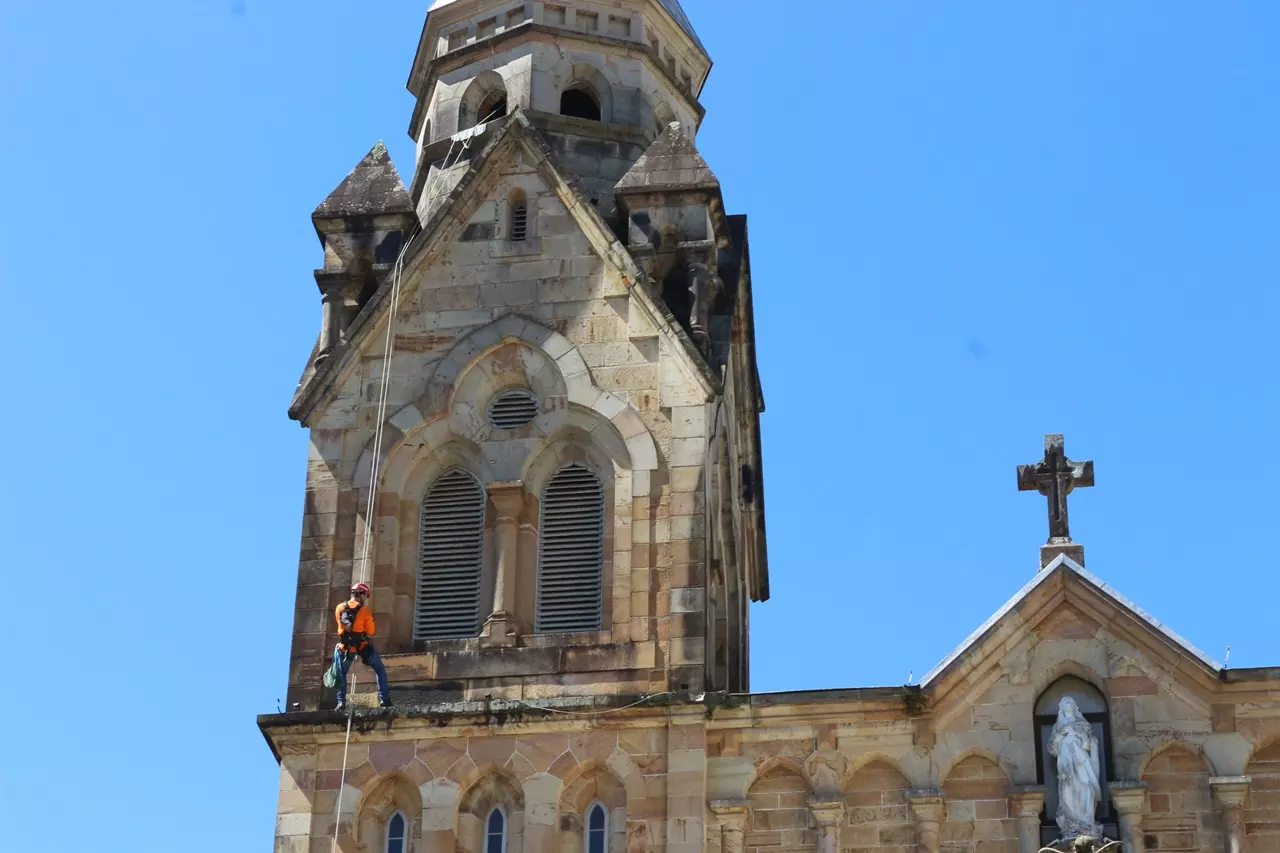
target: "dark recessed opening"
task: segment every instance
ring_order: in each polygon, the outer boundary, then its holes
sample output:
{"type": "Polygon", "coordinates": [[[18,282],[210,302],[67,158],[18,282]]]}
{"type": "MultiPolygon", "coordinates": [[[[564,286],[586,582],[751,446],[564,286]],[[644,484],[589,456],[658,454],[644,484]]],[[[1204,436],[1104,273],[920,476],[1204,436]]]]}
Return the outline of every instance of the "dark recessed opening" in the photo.
{"type": "Polygon", "coordinates": [[[581,118],[596,121],[601,121],[601,112],[600,107],[595,98],[588,92],[580,88],[574,88],[565,91],[562,95],[561,100],[560,113],[565,116],[581,118]]]}
{"type": "Polygon", "coordinates": [[[507,101],[504,93],[493,93],[483,101],[478,111],[477,122],[482,123],[504,117],[507,113],[507,101]]]}

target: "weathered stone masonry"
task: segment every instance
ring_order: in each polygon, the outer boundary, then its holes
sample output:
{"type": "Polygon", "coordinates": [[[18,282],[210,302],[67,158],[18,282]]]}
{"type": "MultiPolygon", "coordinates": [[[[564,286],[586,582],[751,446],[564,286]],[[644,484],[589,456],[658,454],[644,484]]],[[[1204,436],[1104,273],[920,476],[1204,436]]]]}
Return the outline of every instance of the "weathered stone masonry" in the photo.
{"type": "Polygon", "coordinates": [[[325,259],[315,274],[320,329],[289,411],[311,434],[286,713],[258,718],[281,768],[276,853],[328,852],[333,841],[350,853],[541,853],[890,853],[1033,853],[1052,836],[1053,769],[1042,750],[1043,706],[1058,695],[1080,696],[1106,749],[1106,797],[1097,818],[1131,850],[1280,852],[1280,669],[1225,670],[1089,573],[1066,528],[1066,492],[1092,482],[1092,468],[1066,459],[1059,439],[1020,483],[1047,492],[1058,523],[1030,582],[917,686],[750,694],[747,605],[769,598],[758,378],[746,217],[727,214],[720,183],[695,146],[710,58],[677,0],[526,1],[440,0],[431,8],[410,77],[417,162],[408,188],[380,143],[312,214],[325,259]],[[465,636],[422,636],[419,614],[443,593],[426,582],[423,502],[448,474],[469,478],[483,498],[476,571],[477,630],[465,636]],[[540,630],[549,483],[569,467],[599,484],[599,518],[584,510],[578,542],[599,550],[584,632],[540,630]],[[397,710],[372,709],[369,674],[358,665],[352,740],[344,769],[346,720],[320,682],[335,639],[332,612],[355,578],[367,578],[397,710]],[[536,410],[512,427],[494,420],[489,406],[513,390],[536,401],[536,410]]]}

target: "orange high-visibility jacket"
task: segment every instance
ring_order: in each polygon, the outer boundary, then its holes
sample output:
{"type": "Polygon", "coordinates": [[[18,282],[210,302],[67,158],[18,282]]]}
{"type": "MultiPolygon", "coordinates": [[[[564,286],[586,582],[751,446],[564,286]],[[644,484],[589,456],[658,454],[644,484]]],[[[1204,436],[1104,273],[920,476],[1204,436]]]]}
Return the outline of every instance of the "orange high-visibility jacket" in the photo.
{"type": "MultiPolygon", "coordinates": [[[[339,635],[350,632],[361,633],[371,638],[375,632],[375,624],[373,615],[370,607],[352,599],[337,606],[335,613],[339,635]],[[349,611],[356,611],[353,619],[349,611]]],[[[357,650],[362,650],[367,644],[367,640],[357,645],[357,650]]]]}

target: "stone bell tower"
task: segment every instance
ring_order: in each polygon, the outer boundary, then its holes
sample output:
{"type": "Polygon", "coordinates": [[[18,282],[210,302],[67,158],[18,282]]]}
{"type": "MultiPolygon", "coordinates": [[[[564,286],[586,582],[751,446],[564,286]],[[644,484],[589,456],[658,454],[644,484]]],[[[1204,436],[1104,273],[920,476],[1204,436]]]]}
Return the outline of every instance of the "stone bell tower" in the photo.
{"type": "Polygon", "coordinates": [[[616,0],[607,4],[446,0],[431,7],[408,82],[417,100],[409,130],[418,143],[414,178],[406,188],[384,146],[377,144],[312,215],[325,262],[315,274],[322,310],[318,339],[289,411],[312,435],[288,701],[303,710],[332,707],[320,679],[334,641],[333,609],[355,579],[371,583],[378,638],[397,704],[408,708],[433,702],[743,690],[747,687],[747,604],[768,597],[759,420],[763,405],[756,367],[746,217],[725,215],[720,183],[694,144],[710,60],[677,0],[616,0]]]}
{"type": "Polygon", "coordinates": [[[460,132],[474,131],[517,108],[537,118],[538,127],[564,177],[575,183],[585,201],[609,217],[615,212],[614,187],[660,131],[673,121],[695,130],[705,113],[697,98],[712,63],[677,0],[624,0],[603,4],[536,2],[515,3],[480,0],[437,0],[428,16],[407,85],[417,100],[408,132],[418,142],[417,171],[410,193],[421,211],[430,201],[424,193],[460,132]]]}

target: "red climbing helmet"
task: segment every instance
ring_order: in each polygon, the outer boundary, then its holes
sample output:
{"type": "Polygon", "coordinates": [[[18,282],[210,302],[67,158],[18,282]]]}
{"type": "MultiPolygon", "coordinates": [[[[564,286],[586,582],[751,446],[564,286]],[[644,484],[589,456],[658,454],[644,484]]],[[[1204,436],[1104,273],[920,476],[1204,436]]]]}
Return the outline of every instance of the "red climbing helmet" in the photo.
{"type": "Polygon", "coordinates": [[[362,582],[354,584],[349,591],[352,595],[359,593],[366,595],[366,596],[371,594],[371,588],[367,583],[362,582]]]}

